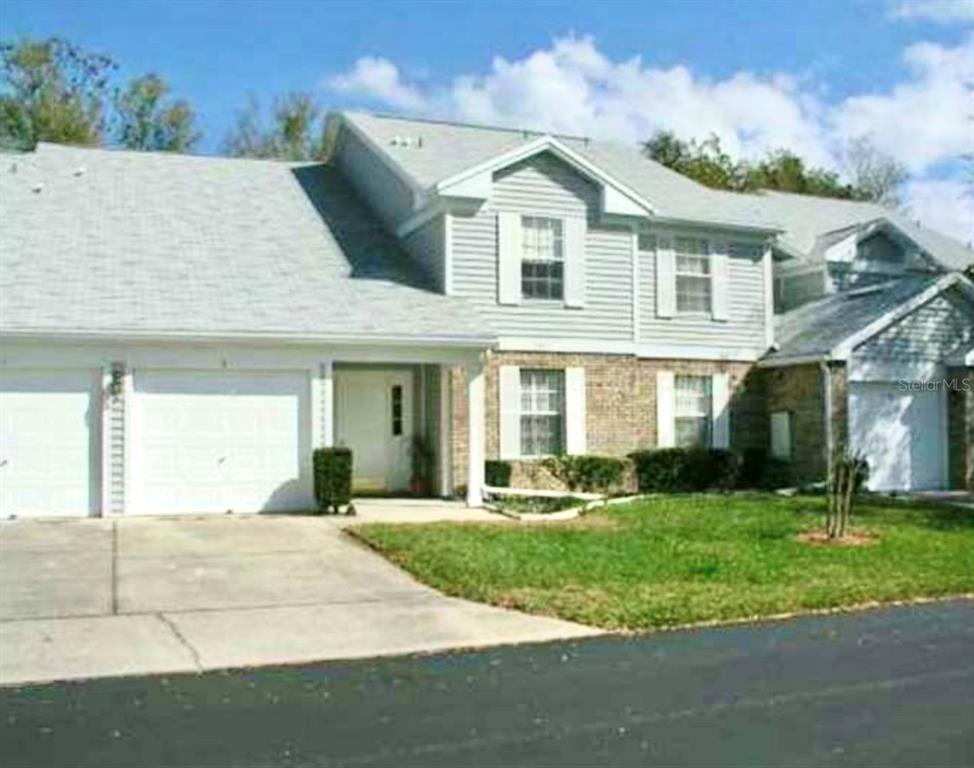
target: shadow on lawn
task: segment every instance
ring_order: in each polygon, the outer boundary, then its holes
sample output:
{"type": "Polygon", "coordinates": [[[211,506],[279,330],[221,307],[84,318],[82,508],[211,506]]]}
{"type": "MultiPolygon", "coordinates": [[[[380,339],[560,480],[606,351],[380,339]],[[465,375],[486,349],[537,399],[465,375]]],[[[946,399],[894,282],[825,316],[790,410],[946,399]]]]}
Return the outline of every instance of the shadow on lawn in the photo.
{"type": "Polygon", "coordinates": [[[974,511],[960,507],[933,501],[883,499],[885,500],[869,500],[853,508],[853,517],[863,515],[878,519],[890,513],[899,514],[914,524],[942,531],[969,529],[974,530],[974,511]]]}

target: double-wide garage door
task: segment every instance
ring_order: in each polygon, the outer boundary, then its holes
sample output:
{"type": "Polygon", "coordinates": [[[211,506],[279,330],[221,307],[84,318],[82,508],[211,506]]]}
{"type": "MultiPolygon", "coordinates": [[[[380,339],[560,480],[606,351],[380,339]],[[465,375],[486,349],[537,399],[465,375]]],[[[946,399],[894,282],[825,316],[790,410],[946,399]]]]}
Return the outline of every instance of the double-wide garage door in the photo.
{"type": "MultiPolygon", "coordinates": [[[[153,514],[296,510],[312,504],[309,377],[301,372],[259,372],[136,370],[133,375],[124,445],[126,460],[108,471],[128,472],[126,512],[153,514]]],[[[90,515],[101,503],[98,485],[101,475],[101,404],[95,371],[61,371],[3,373],[0,391],[0,514],[26,516],[90,515]]]]}

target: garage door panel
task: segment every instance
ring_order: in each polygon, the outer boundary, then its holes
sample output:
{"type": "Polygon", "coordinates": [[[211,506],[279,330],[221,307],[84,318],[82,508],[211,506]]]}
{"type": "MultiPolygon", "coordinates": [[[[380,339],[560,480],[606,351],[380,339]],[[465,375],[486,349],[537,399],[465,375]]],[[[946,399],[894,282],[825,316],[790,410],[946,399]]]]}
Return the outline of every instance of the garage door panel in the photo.
{"type": "Polygon", "coordinates": [[[868,486],[871,490],[924,490],[944,487],[946,476],[946,431],[944,394],[939,391],[906,391],[895,382],[851,382],[849,404],[850,441],[853,449],[862,453],[869,463],[870,471],[868,486]]]}
{"type": "Polygon", "coordinates": [[[98,425],[95,391],[96,374],[93,369],[24,371],[0,371],[0,514],[23,516],[77,516],[92,514],[96,497],[92,489],[96,466],[95,447],[98,425]]]}
{"type": "Polygon", "coordinates": [[[269,511],[305,508],[311,503],[310,474],[310,423],[307,375],[295,372],[137,372],[135,381],[138,443],[137,506],[141,512],[186,512],[269,511]]]}

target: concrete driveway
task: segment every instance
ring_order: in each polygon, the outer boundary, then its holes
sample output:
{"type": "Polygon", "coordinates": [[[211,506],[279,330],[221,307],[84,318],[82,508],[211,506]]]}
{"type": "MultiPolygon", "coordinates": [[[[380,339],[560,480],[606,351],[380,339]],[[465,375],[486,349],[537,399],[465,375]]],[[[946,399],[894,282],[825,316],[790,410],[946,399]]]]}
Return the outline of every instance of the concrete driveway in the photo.
{"type": "Polygon", "coordinates": [[[422,585],[342,532],[346,521],[328,518],[277,516],[220,517],[8,522],[0,523],[0,684],[120,675],[205,670],[233,667],[374,656],[575,637],[598,633],[589,628],[446,597],[422,585]]]}

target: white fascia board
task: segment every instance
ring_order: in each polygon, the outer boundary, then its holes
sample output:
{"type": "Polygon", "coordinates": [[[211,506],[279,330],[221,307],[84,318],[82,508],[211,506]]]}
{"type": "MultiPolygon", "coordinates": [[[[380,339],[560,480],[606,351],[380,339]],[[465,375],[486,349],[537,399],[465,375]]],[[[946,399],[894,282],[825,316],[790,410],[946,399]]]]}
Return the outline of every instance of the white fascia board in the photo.
{"type": "Polygon", "coordinates": [[[974,286],[959,273],[952,273],[945,276],[928,288],[877,319],[865,327],[849,336],[831,350],[830,355],[831,359],[842,361],[847,360],[856,348],[920,307],[933,299],[942,292],[955,285],[959,285],[970,292],[974,286]]]}
{"type": "Polygon", "coordinates": [[[390,336],[378,334],[299,334],[244,332],[218,332],[148,331],[130,330],[108,331],[77,329],[59,330],[37,329],[0,330],[0,342],[7,341],[58,339],[128,342],[169,342],[176,341],[199,342],[221,342],[305,344],[366,345],[372,344],[394,347],[431,346],[458,349],[489,349],[497,343],[494,336],[473,336],[469,337],[442,335],[404,336],[390,336]]]}
{"type": "Polygon", "coordinates": [[[785,367],[795,365],[828,362],[828,354],[811,354],[809,355],[798,355],[766,358],[762,359],[757,362],[758,367],[767,368],[785,367]]]}
{"type": "Polygon", "coordinates": [[[523,145],[438,182],[433,189],[436,194],[443,196],[487,199],[490,195],[494,172],[515,163],[545,151],[551,152],[599,184],[603,189],[602,201],[605,214],[644,216],[658,213],[657,207],[627,185],[612,176],[576,152],[553,136],[543,135],[523,145]]]}
{"type": "Polygon", "coordinates": [[[657,216],[652,219],[652,224],[671,225],[676,227],[689,228],[701,230],[719,230],[734,233],[748,234],[760,237],[774,236],[779,234],[783,231],[775,225],[765,224],[742,224],[715,219],[709,220],[689,219],[677,217],[657,216]]]}
{"type": "Polygon", "coordinates": [[[661,359],[756,362],[766,351],[759,348],[733,349],[717,346],[668,345],[635,343],[627,340],[608,340],[565,338],[547,338],[503,336],[498,339],[497,350],[504,351],[616,355],[625,355],[651,359],[661,359]]]}

